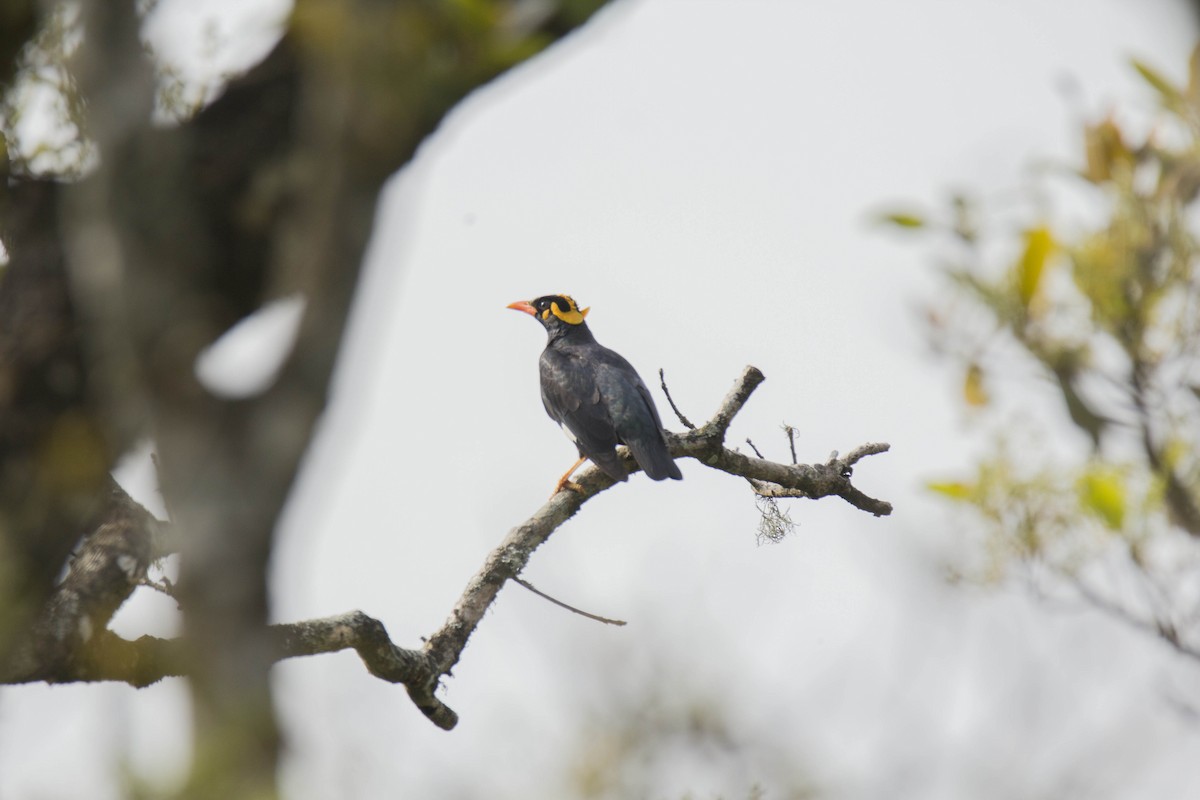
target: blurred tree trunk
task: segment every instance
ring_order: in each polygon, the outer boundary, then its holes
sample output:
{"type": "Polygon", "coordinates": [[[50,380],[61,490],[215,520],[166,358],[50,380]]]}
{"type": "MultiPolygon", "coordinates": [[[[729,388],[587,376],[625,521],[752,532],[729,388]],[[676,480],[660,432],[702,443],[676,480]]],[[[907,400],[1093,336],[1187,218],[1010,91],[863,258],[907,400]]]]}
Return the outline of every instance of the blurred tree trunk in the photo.
{"type": "MultiPolygon", "coordinates": [[[[78,591],[69,609],[58,603],[56,618],[77,620],[47,639],[48,602],[71,547],[102,525],[114,460],[144,435],[154,438],[161,484],[181,546],[180,598],[196,719],[196,758],[188,794],[199,797],[274,796],[279,737],[270,700],[267,571],[277,521],[322,410],[382,183],[409,159],[450,108],[468,92],[582,24],[600,0],[548,2],[377,2],[373,0],[299,1],[283,37],[261,64],[229,83],[221,97],[190,120],[170,127],[152,122],[156,79],[139,38],[140,24],[133,0],[91,0],[83,5],[84,38],[73,68],[102,165],[73,185],[29,175],[3,153],[0,233],[10,257],[0,290],[0,583],[0,668],[33,636],[24,658],[67,657],[116,611],[109,596],[102,612],[78,608],[97,595],[78,591]],[[304,315],[294,348],[274,383],[257,397],[216,398],[198,383],[193,366],[200,352],[237,321],[274,297],[302,296],[304,315]]],[[[17,74],[16,56],[37,30],[36,3],[13,3],[0,16],[1,79],[7,86],[17,74]]],[[[142,517],[123,506],[128,538],[152,535],[142,517]]],[[[137,545],[133,577],[153,548],[137,545]]]]}

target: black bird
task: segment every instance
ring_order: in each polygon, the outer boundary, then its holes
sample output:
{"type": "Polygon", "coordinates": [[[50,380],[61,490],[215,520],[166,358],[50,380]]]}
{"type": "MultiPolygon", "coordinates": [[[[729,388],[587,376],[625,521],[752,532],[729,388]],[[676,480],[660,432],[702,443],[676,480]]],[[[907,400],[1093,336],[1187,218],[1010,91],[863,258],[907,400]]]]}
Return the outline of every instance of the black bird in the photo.
{"type": "Polygon", "coordinates": [[[625,481],[629,471],[615,450],[616,445],[625,444],[643,471],[653,480],[682,479],[682,474],[668,452],[659,415],[647,387],[626,359],[596,341],[585,321],[589,309],[579,309],[571,297],[564,295],[546,295],[533,300],[512,303],[507,307],[530,314],[547,330],[548,342],[540,357],[541,394],[545,409],[577,446],[581,458],[556,483],[554,494],[569,484],[569,478],[585,459],[590,459],[615,481],[625,481]]]}

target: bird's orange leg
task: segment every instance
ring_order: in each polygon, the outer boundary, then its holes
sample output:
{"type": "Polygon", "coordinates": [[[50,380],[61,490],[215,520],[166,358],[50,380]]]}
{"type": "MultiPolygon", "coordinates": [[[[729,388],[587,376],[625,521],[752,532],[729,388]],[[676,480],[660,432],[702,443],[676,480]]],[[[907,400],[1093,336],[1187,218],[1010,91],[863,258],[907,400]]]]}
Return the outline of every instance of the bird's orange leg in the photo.
{"type": "Polygon", "coordinates": [[[586,460],[586,456],[581,456],[562,476],[556,484],[551,496],[554,496],[565,488],[570,488],[574,490],[579,490],[580,486],[569,480],[571,476],[586,460]]]}

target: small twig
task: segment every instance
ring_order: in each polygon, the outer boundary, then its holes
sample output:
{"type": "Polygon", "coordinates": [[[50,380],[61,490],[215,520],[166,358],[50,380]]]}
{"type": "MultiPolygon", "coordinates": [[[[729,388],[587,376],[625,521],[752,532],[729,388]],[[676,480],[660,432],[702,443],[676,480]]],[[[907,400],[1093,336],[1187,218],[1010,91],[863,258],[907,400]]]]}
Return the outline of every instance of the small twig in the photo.
{"type": "Polygon", "coordinates": [[[664,371],[661,367],[659,371],[660,379],[660,385],[672,409],[682,424],[691,430],[695,430],[696,426],[689,421],[680,411],[676,405],[666,385],[664,371]]]}
{"type": "Polygon", "coordinates": [[[514,577],[510,579],[538,596],[558,606],[581,616],[603,623],[618,626],[623,626],[628,623],[622,620],[612,619],[593,614],[574,607],[559,600],[539,590],[523,579],[519,577],[514,577]]]}
{"type": "Polygon", "coordinates": [[[754,452],[758,458],[763,459],[764,457],[762,454],[754,444],[751,439],[747,437],[745,441],[750,447],[754,452]]]}
{"type": "Polygon", "coordinates": [[[783,428],[788,438],[792,462],[793,465],[799,464],[798,463],[795,445],[795,428],[789,424],[784,423],[783,428]]]}
{"type": "Polygon", "coordinates": [[[140,586],[145,586],[171,598],[178,601],[175,586],[168,577],[164,575],[157,581],[150,579],[148,576],[143,578],[139,583],[140,586]]]}
{"type": "Polygon", "coordinates": [[[717,411],[705,426],[705,431],[714,432],[718,437],[717,442],[722,441],[733,419],[741,410],[744,405],[755,390],[765,379],[763,373],[755,367],[747,366],[721,402],[717,411]]]}
{"type": "MultiPolygon", "coordinates": [[[[863,458],[867,456],[879,454],[886,452],[890,449],[890,445],[886,443],[867,443],[853,449],[842,461],[848,465],[853,465],[863,458]]],[[[837,457],[836,451],[834,451],[833,458],[837,457]]]]}

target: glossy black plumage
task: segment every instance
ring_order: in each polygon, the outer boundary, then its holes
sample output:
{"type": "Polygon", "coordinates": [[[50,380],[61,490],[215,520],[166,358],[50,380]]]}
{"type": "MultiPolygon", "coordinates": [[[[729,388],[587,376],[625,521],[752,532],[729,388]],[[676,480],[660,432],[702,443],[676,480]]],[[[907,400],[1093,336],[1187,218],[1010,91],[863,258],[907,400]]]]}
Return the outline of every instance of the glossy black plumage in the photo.
{"type": "Polygon", "coordinates": [[[575,443],[581,456],[589,458],[614,480],[625,480],[629,471],[615,451],[616,444],[626,445],[643,471],[653,480],[682,479],[682,474],[670,456],[663,437],[661,422],[649,390],[626,359],[596,341],[572,299],[561,295],[548,295],[527,303],[516,303],[509,307],[528,312],[542,323],[548,334],[547,345],[540,358],[541,395],[548,415],[558,423],[575,443]]]}

